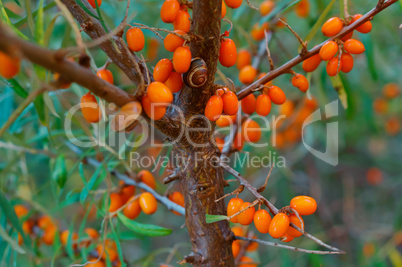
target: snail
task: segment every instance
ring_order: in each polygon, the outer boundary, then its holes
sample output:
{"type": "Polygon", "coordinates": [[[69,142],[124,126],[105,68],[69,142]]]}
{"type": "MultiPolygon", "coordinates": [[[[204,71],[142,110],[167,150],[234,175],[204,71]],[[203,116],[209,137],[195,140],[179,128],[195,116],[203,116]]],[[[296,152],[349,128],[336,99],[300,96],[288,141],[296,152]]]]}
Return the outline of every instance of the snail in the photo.
{"type": "Polygon", "coordinates": [[[197,88],[201,87],[206,84],[207,80],[208,74],[207,66],[204,60],[198,57],[192,59],[190,67],[188,71],[182,75],[183,81],[186,85],[193,88],[197,88]]]}

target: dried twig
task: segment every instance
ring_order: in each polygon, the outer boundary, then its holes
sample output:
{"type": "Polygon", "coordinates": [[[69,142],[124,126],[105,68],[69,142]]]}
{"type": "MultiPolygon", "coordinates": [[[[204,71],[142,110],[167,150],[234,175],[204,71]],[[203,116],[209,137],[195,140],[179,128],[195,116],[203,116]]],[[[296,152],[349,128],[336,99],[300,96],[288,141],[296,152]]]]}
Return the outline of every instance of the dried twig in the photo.
{"type": "Polygon", "coordinates": [[[237,195],[243,191],[244,190],[244,186],[243,185],[239,185],[239,187],[235,190],[232,192],[227,194],[216,200],[214,201],[217,202],[229,196],[237,194],[237,195]]]}
{"type": "Polygon", "coordinates": [[[275,160],[273,160],[273,162],[271,166],[270,170],[267,176],[264,184],[262,184],[264,185],[260,187],[257,189],[257,193],[258,192],[260,193],[264,191],[267,185],[269,177],[270,177],[272,171],[275,164],[275,160]]]}
{"type": "Polygon", "coordinates": [[[278,17],[278,21],[282,22],[293,34],[300,43],[301,44],[303,48],[302,47],[301,54],[302,54],[306,53],[308,49],[307,48],[307,42],[304,42],[300,36],[292,29],[288,23],[283,20],[279,18],[278,17]]]}
{"type": "Polygon", "coordinates": [[[250,3],[250,0],[246,0],[246,1],[250,8],[254,9],[255,10],[259,11],[259,9],[250,3]]]}
{"type": "Polygon", "coordinates": [[[188,34],[184,35],[181,35],[174,31],[169,30],[162,28],[157,28],[148,26],[144,24],[138,23],[133,22],[132,24],[136,25],[138,28],[151,30],[153,32],[159,37],[163,40],[164,38],[157,32],[160,31],[166,32],[172,34],[173,34],[187,41],[191,41],[191,39],[188,34]]]}
{"type": "MultiPolygon", "coordinates": [[[[270,51],[268,46],[270,38],[268,38],[268,35],[266,31],[264,32],[265,36],[265,41],[266,49],[268,60],[270,64],[270,69],[271,71],[274,70],[274,65],[273,60],[272,60],[270,51]]],[[[271,33],[270,33],[271,35],[273,34],[271,33]]]]}

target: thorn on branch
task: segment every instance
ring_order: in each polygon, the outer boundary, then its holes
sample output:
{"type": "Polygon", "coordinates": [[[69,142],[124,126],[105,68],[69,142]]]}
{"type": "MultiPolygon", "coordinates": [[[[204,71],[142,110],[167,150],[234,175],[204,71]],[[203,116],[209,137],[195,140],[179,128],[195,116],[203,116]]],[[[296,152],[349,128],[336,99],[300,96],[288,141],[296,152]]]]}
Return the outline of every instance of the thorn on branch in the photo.
{"type": "Polygon", "coordinates": [[[163,181],[164,184],[167,184],[179,179],[181,177],[175,172],[172,173],[172,174],[167,177],[164,178],[163,181]]]}
{"type": "Polygon", "coordinates": [[[239,185],[239,187],[235,190],[232,192],[227,194],[216,200],[214,201],[217,202],[218,202],[223,199],[227,197],[235,194],[237,195],[241,193],[244,189],[244,185],[239,185]]]}
{"type": "Polygon", "coordinates": [[[295,36],[302,46],[303,47],[300,54],[302,55],[306,53],[308,51],[307,46],[307,42],[304,42],[298,34],[290,27],[288,23],[283,20],[279,18],[278,21],[279,21],[285,25],[293,34],[295,36]]]}
{"type": "Polygon", "coordinates": [[[246,0],[246,1],[250,8],[254,9],[255,10],[259,11],[259,9],[250,3],[250,0],[246,0]]]}
{"type": "MultiPolygon", "coordinates": [[[[268,45],[269,43],[269,39],[270,41],[271,37],[268,38],[268,35],[266,31],[264,31],[265,39],[266,50],[268,59],[270,65],[270,69],[271,71],[274,70],[274,65],[268,45]]],[[[269,34],[272,35],[272,33],[269,34]]]]}
{"type": "Polygon", "coordinates": [[[275,162],[274,160],[271,166],[270,170],[266,178],[264,185],[258,188],[257,191],[258,192],[260,193],[264,191],[267,185],[268,181],[269,178],[273,169],[275,162]]]}

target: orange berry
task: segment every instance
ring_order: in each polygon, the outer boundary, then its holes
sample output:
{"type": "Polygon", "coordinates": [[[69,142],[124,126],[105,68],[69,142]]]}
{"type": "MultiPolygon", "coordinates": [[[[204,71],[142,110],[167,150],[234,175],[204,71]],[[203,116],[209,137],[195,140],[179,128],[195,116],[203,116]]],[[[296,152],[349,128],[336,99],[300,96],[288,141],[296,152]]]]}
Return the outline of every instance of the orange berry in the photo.
{"type": "Polygon", "coordinates": [[[251,64],[251,54],[248,50],[244,49],[241,49],[238,54],[237,59],[236,67],[240,70],[244,67],[251,64]]]}
{"type": "Polygon", "coordinates": [[[165,85],[169,88],[172,93],[176,93],[180,91],[183,85],[183,81],[180,73],[172,71],[169,77],[165,83],[165,85]]]}
{"type": "Polygon", "coordinates": [[[236,150],[242,150],[242,149],[244,145],[244,137],[242,133],[241,132],[237,132],[235,136],[233,142],[233,148],[236,150]]]}
{"type": "MultiPolygon", "coordinates": [[[[244,203],[242,199],[235,197],[237,198],[232,198],[229,202],[227,208],[227,216],[229,217],[237,213],[242,205],[244,203]]],[[[230,221],[234,223],[238,223],[238,215],[230,219],[230,221]]]]}
{"type": "Polygon", "coordinates": [[[279,112],[287,117],[289,117],[292,113],[294,109],[294,103],[291,101],[289,100],[287,101],[279,107],[279,112]]]}
{"type": "Polygon", "coordinates": [[[354,62],[353,57],[349,54],[347,53],[343,53],[341,56],[341,71],[345,73],[346,73],[350,72],[353,68],[354,62]]]}
{"type": "Polygon", "coordinates": [[[389,99],[393,99],[399,96],[400,92],[400,90],[398,86],[398,84],[394,83],[389,83],[385,85],[384,86],[382,90],[384,96],[389,99]]]}
{"type": "Polygon", "coordinates": [[[51,225],[44,229],[44,230],[43,234],[41,238],[41,241],[45,243],[47,245],[53,245],[54,241],[57,231],[57,227],[55,225],[51,225]]]}
{"type": "Polygon", "coordinates": [[[239,7],[240,7],[240,6],[242,2],[242,0],[225,0],[226,5],[231,8],[235,9],[239,7]]]}
{"type": "Polygon", "coordinates": [[[216,136],[215,141],[216,145],[218,148],[221,153],[222,151],[225,143],[224,139],[217,137],[216,136]]]}
{"type": "Polygon", "coordinates": [[[344,42],[349,39],[353,36],[353,31],[350,32],[342,37],[341,40],[344,42]]]}
{"type": "MultiPolygon", "coordinates": [[[[301,229],[302,229],[302,221],[304,226],[304,222],[302,217],[300,216],[301,221],[295,214],[291,214],[289,217],[290,222],[294,224],[301,229]]],[[[287,232],[287,234],[293,237],[298,237],[302,235],[302,233],[294,228],[295,227],[290,226],[287,232]]]]}
{"type": "Polygon", "coordinates": [[[315,70],[319,66],[321,62],[321,58],[319,54],[317,54],[310,57],[303,61],[302,66],[303,70],[307,72],[311,72],[315,70]]]}
{"type": "Polygon", "coordinates": [[[279,18],[282,20],[282,21],[277,20],[276,25],[276,27],[280,28],[284,28],[285,26],[285,24],[281,22],[283,21],[286,22],[286,18],[284,17],[279,18]]]}
{"type": "MultiPolygon", "coordinates": [[[[170,52],[174,52],[177,48],[183,46],[185,40],[176,35],[171,33],[170,33],[165,37],[164,42],[164,46],[166,50],[170,52]]],[[[185,32],[180,30],[177,30],[174,32],[180,35],[184,35],[186,34],[185,32]]]]}
{"type": "Polygon", "coordinates": [[[50,227],[55,226],[50,216],[46,215],[44,215],[40,217],[37,222],[37,226],[40,228],[45,230],[46,228],[50,227]]]}
{"type": "Polygon", "coordinates": [[[132,185],[130,185],[124,186],[124,182],[122,180],[119,184],[123,185],[123,186],[120,192],[121,197],[123,202],[126,203],[135,193],[136,187],[132,185]]]}
{"type": "Polygon", "coordinates": [[[151,193],[147,192],[140,194],[139,202],[141,209],[144,213],[149,215],[155,213],[157,210],[157,202],[155,198],[151,193]]]}
{"type": "Polygon", "coordinates": [[[259,41],[263,40],[265,37],[265,32],[269,30],[269,24],[266,22],[265,22],[261,25],[260,25],[257,23],[254,25],[251,31],[251,35],[254,40],[259,41]]]}
{"type": "Polygon", "coordinates": [[[101,114],[99,106],[97,101],[94,95],[91,94],[91,92],[87,92],[89,93],[84,94],[81,99],[81,110],[84,117],[87,122],[91,123],[95,123],[99,122],[101,118],[101,114]]]}
{"type": "Polygon", "coordinates": [[[223,112],[228,115],[236,115],[238,110],[239,106],[238,100],[236,94],[231,91],[227,91],[222,97],[223,105],[223,112]]]}
{"type": "MultiPolygon", "coordinates": [[[[62,232],[60,236],[60,240],[63,245],[67,245],[69,236],[70,236],[70,234],[68,230],[66,230],[62,232]]],[[[73,232],[71,238],[71,242],[77,241],[78,237],[77,233],[73,232]]]]}
{"type": "Polygon", "coordinates": [[[242,128],[242,133],[246,141],[255,143],[259,141],[261,137],[261,131],[260,127],[258,123],[251,119],[248,119],[243,123],[242,128]]]}
{"type": "Polygon", "coordinates": [[[141,29],[133,27],[128,30],[126,34],[126,38],[128,46],[132,51],[137,52],[141,51],[144,47],[145,43],[145,40],[144,35],[141,29]]]}
{"type": "Polygon", "coordinates": [[[245,236],[245,234],[243,228],[239,226],[235,226],[231,228],[231,230],[234,234],[236,236],[245,236]]]}
{"type": "Polygon", "coordinates": [[[236,46],[233,40],[229,39],[230,38],[225,38],[221,43],[219,54],[219,61],[221,65],[227,67],[231,67],[236,64],[237,57],[237,53],[236,46]]]}
{"type": "MultiPolygon", "coordinates": [[[[252,223],[254,218],[255,208],[254,206],[245,210],[238,215],[237,216],[238,222],[243,225],[248,225],[252,223]]],[[[249,202],[245,202],[239,207],[239,211],[241,211],[243,209],[248,207],[251,203],[249,202]]]]}
{"type": "Polygon", "coordinates": [[[273,10],[275,6],[275,2],[270,0],[265,0],[260,4],[259,9],[261,16],[265,16],[269,14],[273,10]]]}
{"type": "Polygon", "coordinates": [[[179,13],[180,9],[180,5],[178,1],[176,0],[166,0],[163,4],[161,8],[160,15],[163,22],[167,23],[171,23],[175,21],[179,13]]]}
{"type": "Polygon", "coordinates": [[[339,62],[339,61],[338,57],[335,57],[328,61],[326,68],[327,74],[330,76],[336,76],[338,74],[342,67],[342,62],[339,62]]]}
{"type": "Polygon", "coordinates": [[[270,113],[271,109],[271,100],[268,95],[264,94],[262,94],[258,96],[256,102],[256,113],[261,116],[266,116],[270,113]]]}
{"type": "Polygon", "coordinates": [[[300,74],[297,74],[293,76],[292,81],[292,85],[298,88],[300,91],[305,92],[307,91],[309,87],[309,83],[307,79],[304,75],[300,74]]]}
{"type": "Polygon", "coordinates": [[[96,229],[92,228],[87,228],[86,227],[85,232],[88,236],[89,237],[93,239],[98,239],[99,237],[99,233],[96,229]]]}
{"type": "Polygon", "coordinates": [[[376,249],[374,244],[371,242],[366,242],[363,247],[363,256],[364,254],[365,258],[369,258],[373,256],[375,252],[376,249]]]}
{"type": "Polygon", "coordinates": [[[217,121],[216,119],[216,125],[219,127],[226,127],[230,125],[233,125],[236,120],[237,115],[221,115],[217,121]]]}
{"type": "Polygon", "coordinates": [[[337,54],[339,47],[336,42],[332,41],[327,41],[321,48],[319,52],[319,54],[322,60],[327,61],[334,57],[337,54]]]}
{"type": "Polygon", "coordinates": [[[64,89],[70,88],[71,84],[70,82],[65,82],[64,79],[60,79],[60,74],[58,73],[54,73],[53,77],[55,81],[58,81],[58,84],[59,88],[64,89]]]}
{"type": "Polygon", "coordinates": [[[138,198],[134,200],[132,199],[136,198],[136,196],[132,196],[128,201],[128,202],[132,201],[131,203],[126,206],[123,210],[123,214],[128,218],[132,220],[133,220],[138,217],[138,216],[141,212],[141,210],[140,203],[138,198]]]}
{"type": "MultiPolygon", "coordinates": [[[[163,59],[161,59],[156,65],[153,72],[153,76],[155,81],[164,83],[164,81],[165,83],[170,76],[170,75],[173,70],[173,65],[171,61],[169,59],[165,58],[163,59]]],[[[171,0],[167,0],[169,1],[171,0]]]]}
{"type": "Polygon", "coordinates": [[[102,244],[99,244],[96,248],[97,251],[100,256],[102,252],[103,249],[102,259],[105,260],[108,258],[112,262],[116,260],[117,260],[118,256],[116,249],[116,245],[108,240],[105,243],[105,247],[106,248],[102,249],[103,248],[102,244]]]}
{"type": "Polygon", "coordinates": [[[256,111],[256,99],[254,95],[253,94],[249,94],[249,95],[242,99],[241,102],[241,107],[243,112],[249,115],[250,115],[256,111]]]}
{"type": "Polygon", "coordinates": [[[290,202],[290,206],[300,214],[298,215],[309,215],[313,214],[316,210],[317,208],[317,204],[315,200],[311,197],[307,196],[296,196],[298,197],[294,197],[290,202]]]}
{"type": "Polygon", "coordinates": [[[20,217],[24,216],[28,214],[28,209],[23,205],[18,204],[14,206],[14,210],[18,218],[22,218],[20,217]]]}
{"type": "Polygon", "coordinates": [[[381,170],[376,167],[372,167],[368,169],[366,173],[366,178],[367,182],[373,185],[377,185],[381,183],[383,179],[383,174],[381,170]]]}
{"type": "Polygon", "coordinates": [[[286,214],[282,213],[277,213],[273,218],[269,227],[269,234],[274,238],[279,238],[285,235],[288,230],[290,221],[289,222],[289,218],[286,214]]]}
{"type": "Polygon", "coordinates": [[[152,103],[148,95],[144,95],[142,98],[142,102],[141,103],[143,107],[145,112],[150,118],[154,120],[158,120],[162,118],[165,114],[166,112],[166,106],[164,106],[157,104],[152,103]]]}
{"type": "Polygon", "coordinates": [[[268,91],[268,94],[273,103],[278,104],[276,105],[280,105],[284,103],[285,103],[286,99],[286,95],[285,94],[282,90],[282,89],[277,86],[271,86],[268,91]]]}
{"type": "Polygon", "coordinates": [[[180,73],[184,73],[188,71],[190,67],[191,61],[191,52],[189,48],[190,47],[179,47],[174,51],[173,58],[173,66],[176,72],[180,73]]]}
{"type": "Polygon", "coordinates": [[[323,34],[328,37],[329,37],[333,36],[337,34],[341,31],[343,27],[343,23],[341,19],[337,17],[333,17],[329,19],[328,19],[323,25],[321,29],[323,34]]]}
{"type": "MultiPolygon", "coordinates": [[[[355,29],[358,31],[365,34],[370,32],[372,29],[372,25],[371,21],[367,21],[355,29]]],[[[364,15],[358,14],[357,14],[353,16],[352,19],[351,23],[353,23],[362,17],[364,15]]]]}
{"type": "Polygon", "coordinates": [[[364,52],[365,50],[365,48],[363,44],[359,41],[355,39],[348,39],[348,40],[344,42],[344,48],[348,53],[353,54],[360,54],[364,52]]]}
{"type": "Polygon", "coordinates": [[[252,83],[256,77],[257,75],[257,71],[253,66],[249,65],[247,65],[240,70],[239,77],[240,82],[247,85],[252,83]]]}
{"type": "Polygon", "coordinates": [[[160,45],[159,40],[154,37],[151,37],[148,42],[148,49],[146,54],[146,58],[152,61],[156,59],[158,55],[158,51],[159,45],[160,45]]]}
{"type": "Polygon", "coordinates": [[[226,11],[226,6],[223,0],[222,1],[221,18],[223,19],[225,17],[227,10],[226,11]]]}
{"type": "MultiPolygon", "coordinates": [[[[185,203],[184,197],[182,193],[177,191],[175,191],[169,195],[169,200],[170,200],[175,203],[183,207],[184,207],[185,203]]],[[[173,213],[180,216],[180,215],[182,215],[177,212],[173,211],[173,213]]]]}
{"type": "Polygon", "coordinates": [[[147,185],[153,189],[157,188],[156,187],[156,184],[155,179],[151,172],[147,170],[141,170],[137,175],[140,180],[147,185]]]}
{"type": "Polygon", "coordinates": [[[180,10],[178,13],[178,14],[175,21],[173,22],[174,30],[180,30],[185,32],[186,33],[189,31],[191,26],[190,17],[189,13],[185,10],[180,10]]]}
{"type": "Polygon", "coordinates": [[[392,136],[393,136],[399,133],[400,129],[400,123],[398,118],[394,117],[387,119],[385,126],[385,129],[387,133],[388,134],[392,136]]]}
{"type": "Polygon", "coordinates": [[[374,100],[373,104],[373,108],[375,112],[379,114],[383,114],[387,112],[388,108],[388,102],[383,99],[379,98],[378,98],[374,100]]]}
{"type": "Polygon", "coordinates": [[[110,193],[110,198],[109,211],[110,213],[114,212],[120,208],[120,207],[124,205],[123,201],[120,195],[116,193],[112,193],[111,195],[110,193]]]}
{"type": "Polygon", "coordinates": [[[265,234],[269,232],[269,226],[271,222],[271,217],[269,213],[265,210],[261,209],[257,211],[256,211],[254,215],[254,224],[257,230],[261,233],[265,234]]]}
{"type": "Polygon", "coordinates": [[[114,80],[113,75],[111,71],[106,69],[102,69],[97,72],[97,76],[102,79],[112,84],[113,84],[114,80]]]}
{"type": "Polygon", "coordinates": [[[241,256],[240,262],[238,266],[239,267],[257,267],[257,264],[253,263],[254,262],[253,259],[247,256],[243,256],[242,258],[241,256]]]}
{"type": "Polygon", "coordinates": [[[216,95],[213,95],[208,101],[206,107],[205,106],[205,111],[204,113],[207,118],[211,121],[216,121],[222,115],[223,107],[223,101],[221,97],[216,95]]]}
{"type": "Polygon", "coordinates": [[[295,11],[296,15],[302,18],[308,17],[310,9],[310,4],[309,0],[301,0],[295,7],[295,11]]]}
{"type": "Polygon", "coordinates": [[[236,240],[232,242],[232,253],[234,258],[236,258],[240,251],[241,247],[240,243],[238,243],[240,242],[236,240]]]}
{"type": "MultiPolygon", "coordinates": [[[[88,0],[88,2],[92,7],[92,8],[96,9],[96,4],[95,0],[88,0]]],[[[97,0],[98,7],[100,7],[102,3],[102,0],[97,0]]]]}
{"type": "MultiPolygon", "coordinates": [[[[258,244],[257,242],[251,242],[249,246],[246,249],[247,252],[252,252],[257,250],[259,245],[258,244]]],[[[257,238],[255,234],[252,238],[255,239],[257,238]]]]}
{"type": "Polygon", "coordinates": [[[292,236],[287,233],[282,237],[281,236],[281,241],[284,242],[290,242],[295,238],[292,236]]]}
{"type": "Polygon", "coordinates": [[[160,82],[153,82],[148,86],[147,93],[147,94],[152,103],[156,103],[160,104],[169,105],[173,100],[173,95],[168,87],[164,84],[160,82]]]}

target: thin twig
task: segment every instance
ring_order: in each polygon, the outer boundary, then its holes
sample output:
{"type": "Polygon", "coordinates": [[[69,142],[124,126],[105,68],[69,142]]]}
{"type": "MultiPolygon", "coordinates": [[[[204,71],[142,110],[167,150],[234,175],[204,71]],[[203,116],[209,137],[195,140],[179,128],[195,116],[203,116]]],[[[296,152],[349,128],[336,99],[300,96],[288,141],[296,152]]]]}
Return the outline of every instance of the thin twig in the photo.
{"type": "MultiPolygon", "coordinates": [[[[270,69],[271,71],[274,70],[274,65],[273,60],[272,60],[270,51],[268,46],[270,38],[268,38],[268,35],[266,31],[264,32],[265,36],[265,41],[266,49],[268,60],[270,64],[270,69]]],[[[269,34],[272,35],[272,33],[269,34]]]]}
{"type": "Polygon", "coordinates": [[[262,201],[259,199],[257,199],[251,203],[246,207],[240,210],[234,214],[228,217],[227,220],[229,220],[240,214],[249,209],[260,203],[262,201]]]}
{"type": "Polygon", "coordinates": [[[218,202],[223,199],[227,197],[232,195],[241,193],[244,189],[244,186],[243,185],[239,185],[239,187],[235,190],[232,192],[227,194],[216,200],[214,201],[217,202],[218,202]]]}
{"type": "Polygon", "coordinates": [[[273,160],[273,162],[271,166],[270,170],[265,180],[265,184],[264,182],[263,186],[262,186],[257,189],[257,193],[258,192],[260,193],[264,191],[267,185],[269,177],[270,177],[272,171],[275,164],[275,160],[273,160]]]}
{"type": "Polygon", "coordinates": [[[303,48],[302,47],[301,54],[302,54],[306,53],[308,49],[307,46],[307,42],[304,42],[300,36],[292,29],[288,23],[283,20],[279,18],[278,17],[278,21],[282,22],[293,34],[300,43],[301,44],[303,48]]]}
{"type": "Polygon", "coordinates": [[[251,4],[249,0],[246,0],[246,1],[250,8],[254,9],[255,10],[259,11],[259,9],[253,5],[251,4]]]}
{"type": "Polygon", "coordinates": [[[132,24],[136,25],[139,28],[146,29],[150,30],[156,34],[163,40],[164,38],[157,32],[160,31],[166,32],[172,34],[173,34],[187,41],[191,41],[191,39],[188,34],[184,35],[181,35],[174,31],[169,30],[162,28],[157,28],[148,26],[144,24],[138,23],[133,22],[132,24]]]}

